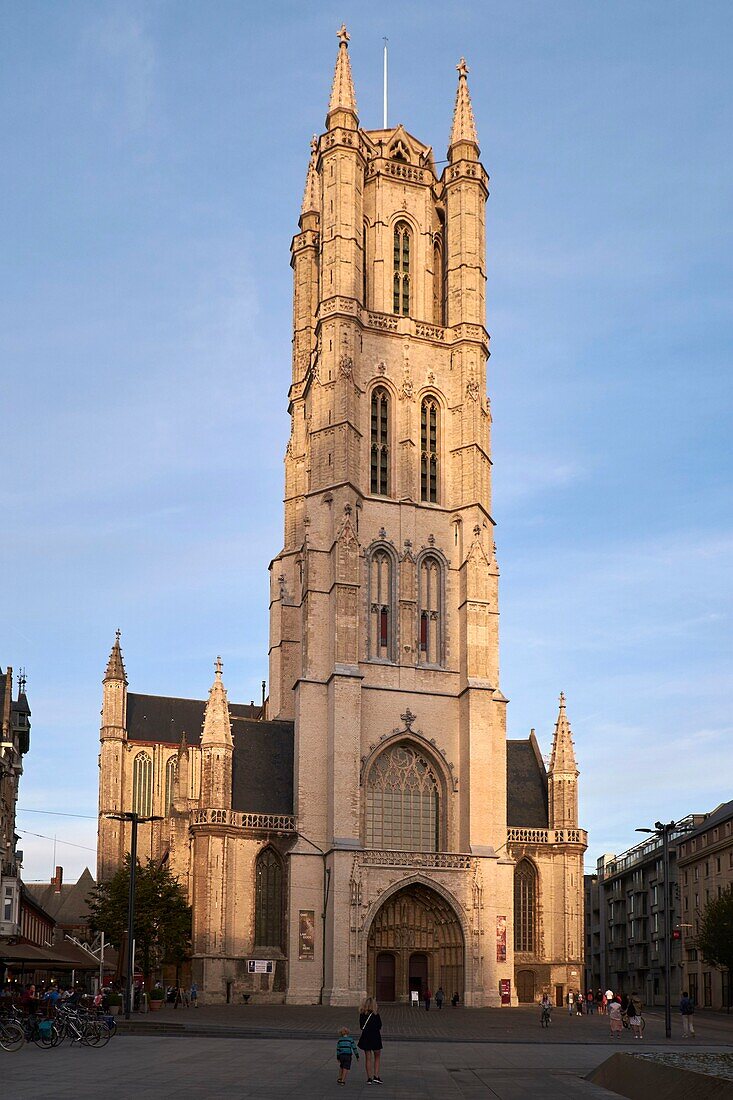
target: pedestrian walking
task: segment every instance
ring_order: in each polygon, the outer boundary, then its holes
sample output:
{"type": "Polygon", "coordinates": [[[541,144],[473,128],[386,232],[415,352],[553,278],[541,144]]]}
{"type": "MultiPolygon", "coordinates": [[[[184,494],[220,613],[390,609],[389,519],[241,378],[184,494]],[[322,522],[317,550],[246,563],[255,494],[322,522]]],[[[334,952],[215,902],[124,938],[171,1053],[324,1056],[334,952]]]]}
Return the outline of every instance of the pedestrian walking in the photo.
{"type": "Polygon", "coordinates": [[[451,1004],[454,1008],[458,1006],[460,1000],[458,992],[454,992],[454,993],[451,999],[451,1004]]]}
{"type": "Polygon", "coordinates": [[[574,993],[572,989],[569,989],[567,996],[568,1012],[571,1017],[574,1011],[575,999],[574,993]]]}
{"type": "Polygon", "coordinates": [[[596,1003],[596,1009],[599,1014],[605,1014],[605,1003],[603,993],[603,991],[599,988],[596,993],[595,997],[596,1003]]]}
{"type": "Polygon", "coordinates": [[[575,1008],[577,1016],[582,1016],[583,1012],[583,997],[582,993],[579,989],[576,993],[575,1002],[575,1008]]]}
{"type": "Polygon", "coordinates": [[[695,1037],[694,1022],[694,1002],[685,990],[682,994],[679,1007],[682,1021],[682,1037],[695,1037]]]}
{"type": "Polygon", "coordinates": [[[586,996],[586,1008],[587,1014],[592,1015],[595,1009],[595,1004],[594,995],[592,991],[588,989],[586,996]]]}
{"type": "Polygon", "coordinates": [[[548,993],[544,992],[540,1000],[541,1014],[541,1027],[549,1027],[551,1022],[552,1003],[548,993]]]}
{"type": "Polygon", "coordinates": [[[607,1010],[609,1021],[611,1039],[619,1038],[622,1033],[623,1028],[621,1004],[617,1000],[612,1000],[608,1002],[607,1010]]]}
{"type": "Polygon", "coordinates": [[[365,1067],[368,1085],[376,1084],[381,1085],[380,1066],[381,1054],[383,1047],[381,1036],[382,1023],[376,999],[368,996],[360,1007],[359,1025],[361,1032],[357,1045],[365,1054],[365,1067]]]}
{"type": "Polygon", "coordinates": [[[444,992],[441,985],[436,992],[435,997],[435,1002],[438,1009],[442,1009],[442,1006],[444,1002],[445,996],[444,992]]]}
{"type": "Polygon", "coordinates": [[[429,987],[427,987],[423,995],[425,1004],[426,1011],[430,1010],[432,995],[429,987]]]}
{"type": "Polygon", "coordinates": [[[194,981],[191,985],[189,994],[191,1004],[195,1009],[197,1006],[198,992],[197,985],[194,981]]]}
{"type": "Polygon", "coordinates": [[[340,1029],[337,1044],[336,1054],[339,1067],[339,1075],[336,1082],[340,1085],[345,1085],[347,1076],[352,1064],[352,1057],[355,1056],[358,1062],[359,1058],[358,1049],[354,1040],[350,1035],[348,1028],[344,1026],[340,1029]]]}

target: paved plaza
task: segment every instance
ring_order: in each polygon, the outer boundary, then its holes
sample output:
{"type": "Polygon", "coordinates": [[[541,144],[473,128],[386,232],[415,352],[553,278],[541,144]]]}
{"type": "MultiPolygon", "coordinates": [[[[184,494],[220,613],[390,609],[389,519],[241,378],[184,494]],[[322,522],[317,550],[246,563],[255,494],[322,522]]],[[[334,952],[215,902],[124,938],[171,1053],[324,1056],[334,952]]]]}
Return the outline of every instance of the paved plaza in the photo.
{"type": "MultiPolygon", "coordinates": [[[[318,1100],[346,1095],[368,1097],[376,1090],[384,1099],[423,1100],[454,1098],[498,1098],[506,1100],[612,1097],[611,1093],[583,1079],[615,1050],[688,1050],[677,1034],[670,1044],[663,1039],[663,1020],[657,1013],[648,1016],[647,1039],[635,1045],[626,1032],[621,1043],[607,1039],[607,1021],[597,1017],[571,1019],[557,1009],[550,1033],[541,1031],[534,1009],[425,1012],[394,1007],[385,1008],[383,1086],[366,1087],[363,1063],[355,1064],[345,1089],[336,1086],[335,1033],[340,1023],[353,1024],[348,1011],[332,1008],[232,1007],[163,1012],[142,1019],[153,1025],[147,1034],[121,1034],[101,1050],[65,1046],[48,1052],[29,1045],[16,1054],[3,1054],[0,1064],[3,1100],[46,1100],[47,1096],[82,1099],[110,1095],[120,1100],[180,1098],[257,1098],[318,1100]],[[179,1034],[156,1034],[160,1025],[183,1027],[179,1034]]],[[[699,1016],[694,1050],[733,1050],[733,1018],[699,1016]]]]}

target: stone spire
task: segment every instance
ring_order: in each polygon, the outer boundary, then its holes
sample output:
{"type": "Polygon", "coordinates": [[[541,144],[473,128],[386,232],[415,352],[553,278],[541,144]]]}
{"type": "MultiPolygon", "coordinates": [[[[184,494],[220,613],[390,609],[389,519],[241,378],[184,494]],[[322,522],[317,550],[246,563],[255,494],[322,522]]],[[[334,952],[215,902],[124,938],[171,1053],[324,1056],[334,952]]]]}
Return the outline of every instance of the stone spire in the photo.
{"type": "Polygon", "coordinates": [[[326,126],[329,130],[340,126],[345,128],[354,129],[358,128],[358,115],[354,88],[348,51],[349,35],[343,23],[337,35],[340,41],[332,87],[328,112],[326,119],[326,126]]]}
{"type": "Polygon", "coordinates": [[[307,174],[301,210],[301,218],[312,213],[318,214],[320,212],[319,181],[316,166],[318,143],[315,134],[311,141],[311,154],[307,174]]]}
{"type": "Polygon", "coordinates": [[[555,726],[549,774],[560,774],[577,777],[578,773],[570,724],[566,712],[566,704],[565,695],[561,692],[559,702],[559,711],[555,726]]]}
{"type": "Polygon", "coordinates": [[[120,681],[127,685],[127,679],[120,644],[120,639],[121,633],[119,629],[116,631],[115,640],[109,658],[103,682],[114,681],[120,681]]]}
{"type": "Polygon", "coordinates": [[[467,80],[469,69],[463,57],[457,67],[459,77],[449,147],[449,158],[451,162],[461,159],[477,159],[480,151],[467,80]]]}
{"type": "Polygon", "coordinates": [[[222,675],[222,662],[219,656],[215,663],[215,679],[210,689],[205,711],[201,744],[232,745],[231,724],[226,690],[223,684],[222,675]]]}
{"type": "Polygon", "coordinates": [[[548,807],[550,829],[578,828],[578,804],[577,781],[579,775],[569,721],[566,713],[564,692],[560,696],[558,717],[555,726],[551,759],[548,775],[548,807]]]}

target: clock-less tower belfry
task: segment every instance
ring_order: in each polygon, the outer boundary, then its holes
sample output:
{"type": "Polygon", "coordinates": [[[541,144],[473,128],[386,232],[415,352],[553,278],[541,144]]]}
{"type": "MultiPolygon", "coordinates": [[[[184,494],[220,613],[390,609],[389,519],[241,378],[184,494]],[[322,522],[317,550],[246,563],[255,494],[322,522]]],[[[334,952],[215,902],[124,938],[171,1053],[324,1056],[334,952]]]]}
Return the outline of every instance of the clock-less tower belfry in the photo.
{"type": "MultiPolygon", "coordinates": [[[[516,986],[513,934],[518,859],[530,861],[527,925],[536,929],[543,885],[546,947],[562,972],[541,974],[545,984],[568,981],[568,966],[582,956],[582,836],[567,839],[523,820],[508,834],[507,700],[499,688],[498,574],[491,508],[491,412],[486,394],[485,223],[488,177],[482,167],[464,60],[461,64],[446,167],[438,176],[431,149],[402,127],[365,131],[359,125],[346,33],[342,27],[325,133],[313,140],[299,227],[292,244],[294,315],[290,437],[285,458],[285,547],[271,564],[270,717],[295,722],[294,806],[299,836],[288,858],[288,1000],[351,1004],[367,990],[383,1000],[406,999],[410,989],[443,988],[448,998],[457,990],[468,1005],[498,1005],[501,978],[516,986]],[[306,914],[315,914],[322,968],[299,952],[299,931],[306,914]]],[[[547,776],[532,737],[530,779],[543,785],[547,814],[547,776]]],[[[539,946],[533,937],[525,957],[535,959],[539,946]]],[[[571,782],[573,799],[578,781],[573,755],[571,782]]]]}

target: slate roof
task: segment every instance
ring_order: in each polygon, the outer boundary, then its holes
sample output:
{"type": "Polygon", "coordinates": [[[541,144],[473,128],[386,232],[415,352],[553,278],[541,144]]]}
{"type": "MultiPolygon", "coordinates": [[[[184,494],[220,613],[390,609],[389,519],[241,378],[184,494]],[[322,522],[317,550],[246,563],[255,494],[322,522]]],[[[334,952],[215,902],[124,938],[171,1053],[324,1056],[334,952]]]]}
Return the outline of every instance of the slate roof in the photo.
{"type": "Polygon", "coordinates": [[[293,814],[294,723],[282,721],[259,721],[246,719],[232,721],[232,732],[234,744],[232,784],[232,809],[256,813],[293,814]]]}
{"type": "Polygon", "coordinates": [[[57,892],[53,883],[24,883],[25,888],[35,902],[43,908],[47,914],[53,918],[57,924],[69,927],[77,927],[87,925],[89,913],[87,901],[88,896],[97,884],[87,867],[76,883],[62,883],[61,890],[57,892]]]}
{"type": "MultiPolygon", "coordinates": [[[[134,741],[145,741],[178,745],[185,731],[188,744],[198,744],[201,736],[206,701],[136,694],[127,692],[127,729],[128,739],[134,741]]],[[[234,735],[238,719],[258,719],[262,708],[252,704],[240,704],[230,703],[229,707],[234,735]]]]}
{"type": "Polygon", "coordinates": [[[729,801],[721,804],[707,815],[704,819],[698,826],[680,839],[686,840],[690,837],[694,837],[703,833],[715,826],[725,822],[733,818],[733,801],[729,801]]]}
{"type": "Polygon", "coordinates": [[[536,741],[533,736],[526,740],[507,740],[507,825],[516,827],[523,826],[537,828],[548,828],[548,818],[547,773],[536,741]]]}

